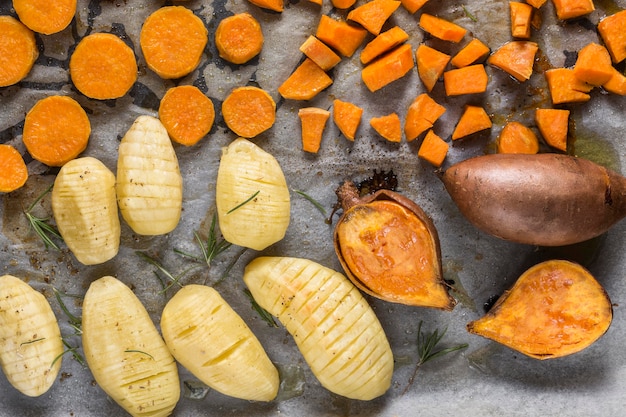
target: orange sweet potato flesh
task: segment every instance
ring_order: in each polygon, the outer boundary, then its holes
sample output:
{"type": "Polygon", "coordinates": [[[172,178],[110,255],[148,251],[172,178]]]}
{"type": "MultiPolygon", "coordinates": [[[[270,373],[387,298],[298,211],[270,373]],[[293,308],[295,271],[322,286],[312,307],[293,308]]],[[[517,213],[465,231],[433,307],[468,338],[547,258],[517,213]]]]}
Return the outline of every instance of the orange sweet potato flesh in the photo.
{"type": "Polygon", "coordinates": [[[374,92],[399,79],[405,75],[415,66],[411,44],[404,44],[379,58],[362,69],[362,80],[370,91],[374,92]]]}
{"type": "Polygon", "coordinates": [[[436,167],[440,167],[443,163],[447,154],[449,148],[449,144],[431,130],[429,130],[426,135],[418,151],[418,157],[425,160],[436,167]]]}
{"type": "Polygon", "coordinates": [[[535,57],[538,50],[538,44],[531,41],[511,41],[506,43],[493,53],[487,60],[488,64],[496,67],[506,72],[521,82],[528,80],[532,74],[535,57]]]}
{"type": "Polygon", "coordinates": [[[516,1],[510,1],[509,3],[511,24],[511,35],[515,38],[527,39],[530,38],[531,32],[531,23],[533,12],[533,7],[529,4],[516,1]]]}
{"type": "Polygon", "coordinates": [[[536,9],[538,9],[542,7],[546,2],[548,0],[527,0],[526,2],[536,9]]]}
{"type": "Polygon", "coordinates": [[[433,127],[434,124],[446,111],[445,107],[439,104],[426,93],[422,93],[413,100],[407,111],[405,119],[404,133],[407,141],[411,141],[415,139],[424,132],[433,127]]]}
{"type": "Polygon", "coordinates": [[[424,31],[429,33],[433,36],[439,39],[456,43],[460,42],[468,31],[462,27],[444,19],[425,13],[420,16],[419,25],[424,31]]]}
{"type": "Polygon", "coordinates": [[[428,92],[432,91],[436,83],[442,76],[451,58],[450,55],[444,53],[438,50],[424,44],[420,44],[416,51],[416,58],[418,74],[428,92]]]}
{"type": "Polygon", "coordinates": [[[193,146],[209,133],[213,125],[215,118],[215,112],[213,102],[201,90],[194,86],[190,85],[181,85],[169,88],[161,100],[158,112],[159,118],[166,129],[172,141],[187,146],[193,146]]]}
{"type": "Polygon", "coordinates": [[[617,173],[585,159],[558,153],[540,153],[527,155],[515,154],[492,154],[471,158],[449,167],[442,176],[445,187],[462,214],[474,225],[485,232],[509,241],[538,246],[562,246],[582,242],[601,235],[626,216],[626,179],[617,173]]]}
{"type": "Polygon", "coordinates": [[[535,111],[535,121],[540,132],[547,144],[561,151],[565,152],[567,149],[567,140],[570,111],[565,109],[542,108],[535,111]]]}
{"type": "Polygon", "coordinates": [[[254,138],[272,127],[275,121],[276,104],[271,96],[264,90],[260,88],[252,86],[245,86],[236,88],[232,90],[222,103],[222,114],[225,122],[229,129],[233,131],[236,135],[246,138],[254,138]]]}
{"type": "Polygon", "coordinates": [[[624,96],[626,93],[626,77],[616,69],[614,67],[612,71],[611,77],[602,87],[608,92],[624,96]]]}
{"type": "Polygon", "coordinates": [[[474,38],[466,45],[453,57],[450,62],[452,66],[459,68],[467,66],[479,61],[488,55],[490,51],[490,48],[477,38],[474,38]]]}
{"type": "Polygon", "coordinates": [[[356,2],[356,0],[331,0],[332,5],[336,8],[339,9],[347,9],[353,6],[356,2]]]}
{"type": "Polygon", "coordinates": [[[24,161],[20,153],[12,146],[5,144],[0,144],[0,166],[2,166],[2,170],[0,170],[0,193],[6,193],[14,191],[22,187],[28,179],[28,171],[24,161]]]}
{"type": "Polygon", "coordinates": [[[468,323],[467,328],[469,332],[488,338],[533,358],[542,360],[567,356],[583,350],[592,344],[606,332],[611,324],[613,315],[611,302],[605,290],[587,270],[578,264],[563,260],[549,260],[531,267],[521,275],[512,287],[501,296],[487,314],[475,321],[468,323]]]}
{"type": "Polygon", "coordinates": [[[446,95],[453,96],[482,93],[486,91],[488,83],[488,77],[483,64],[473,64],[465,67],[454,69],[444,72],[443,76],[446,95]]]}
{"type": "Polygon", "coordinates": [[[595,10],[595,8],[592,0],[553,0],[553,2],[556,12],[558,18],[564,20],[571,19],[583,16],[589,14],[595,10]]]}
{"type": "Polygon", "coordinates": [[[348,24],[346,21],[334,19],[326,15],[322,15],[319,21],[315,36],[327,45],[339,52],[342,56],[351,57],[366,38],[368,31],[362,28],[348,24]]]}
{"type": "Polygon", "coordinates": [[[497,153],[520,154],[534,154],[538,152],[539,148],[538,138],[530,128],[518,122],[513,121],[506,124],[503,128],[497,140],[497,153]]]}
{"type": "Polygon", "coordinates": [[[350,11],[347,16],[347,20],[355,22],[363,26],[366,30],[374,35],[378,35],[381,31],[382,27],[389,18],[402,3],[398,0],[371,0],[350,11]]]}
{"type": "Polygon", "coordinates": [[[352,183],[346,182],[336,191],[344,211],[336,226],[334,232],[335,251],[346,274],[355,285],[367,294],[390,302],[448,310],[452,310],[456,301],[448,294],[441,270],[441,255],[437,230],[428,215],[416,204],[400,194],[387,190],[382,190],[364,197],[358,197],[358,192],[352,183]]]}
{"type": "Polygon", "coordinates": [[[488,129],[492,127],[491,119],[483,107],[471,105],[466,105],[464,111],[459,120],[452,134],[452,140],[460,139],[481,131],[488,129]]]}
{"type": "Polygon", "coordinates": [[[0,87],[4,87],[12,85],[20,81],[28,75],[38,56],[38,51],[34,34],[30,29],[16,19],[10,16],[0,16],[0,87]]]}
{"type": "Polygon", "coordinates": [[[77,0],[56,0],[52,2],[45,0],[13,0],[12,4],[21,22],[27,26],[33,31],[47,35],[53,34],[61,31],[67,27],[73,19],[77,9],[77,0]]]}
{"type": "Polygon", "coordinates": [[[305,108],[302,108],[297,112],[301,122],[301,130],[302,148],[304,152],[316,153],[319,151],[326,123],[330,116],[330,112],[324,109],[313,107],[309,107],[305,108]]]}
{"type": "Polygon", "coordinates": [[[333,68],[341,61],[341,57],[338,55],[329,47],[313,35],[310,35],[307,39],[300,47],[299,50],[306,56],[318,65],[322,70],[327,71],[333,68]]]}
{"type": "Polygon", "coordinates": [[[401,0],[402,5],[410,14],[414,14],[426,4],[428,0],[401,0]]]}
{"type": "Polygon", "coordinates": [[[282,12],[284,9],[284,1],[282,0],[248,0],[250,3],[255,5],[263,9],[271,10],[277,12],[282,12]]]}
{"type": "Polygon", "coordinates": [[[399,116],[395,113],[390,114],[378,117],[374,117],[370,119],[370,124],[382,137],[391,142],[400,143],[402,136],[402,131],[401,122],[399,116]]]}
{"type": "Polygon", "coordinates": [[[579,52],[576,62],[573,69],[575,75],[578,79],[594,86],[600,86],[607,82],[611,77],[613,68],[610,55],[606,48],[599,44],[592,42],[583,47],[579,52]]]}
{"type": "Polygon", "coordinates": [[[380,34],[366,45],[361,52],[360,57],[361,63],[365,65],[369,63],[376,58],[408,40],[409,36],[405,31],[398,26],[394,26],[394,27],[380,34]]]}
{"type": "Polygon", "coordinates": [[[587,102],[590,98],[589,92],[593,89],[593,86],[577,78],[573,69],[567,68],[554,68],[546,71],[544,74],[545,75],[553,104],[558,104],[578,102],[587,102]]]}
{"type": "Polygon", "coordinates": [[[278,91],[283,98],[295,100],[309,100],[331,85],[333,81],[327,73],[309,58],[305,58],[304,60],[288,78],[279,86],[278,91]]]}
{"type": "Polygon", "coordinates": [[[618,63],[626,59],[626,10],[622,10],[604,18],[598,23],[597,28],[600,35],[609,52],[614,63],[618,63]]]}
{"type": "Polygon", "coordinates": [[[357,130],[360,124],[363,111],[363,109],[355,104],[337,99],[333,100],[333,121],[346,138],[351,141],[354,141],[357,130]]]}
{"type": "Polygon", "coordinates": [[[264,42],[264,38],[260,24],[252,15],[244,12],[227,17],[220,21],[215,32],[215,43],[220,56],[229,62],[236,64],[243,64],[249,61],[261,52],[264,42]]]}

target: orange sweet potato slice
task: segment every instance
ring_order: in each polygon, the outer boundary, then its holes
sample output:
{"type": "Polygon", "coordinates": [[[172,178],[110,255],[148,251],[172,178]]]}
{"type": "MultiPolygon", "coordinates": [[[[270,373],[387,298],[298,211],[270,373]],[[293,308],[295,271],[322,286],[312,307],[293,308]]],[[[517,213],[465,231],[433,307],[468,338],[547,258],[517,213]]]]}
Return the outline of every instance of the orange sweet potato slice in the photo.
{"type": "Polygon", "coordinates": [[[406,138],[409,142],[417,138],[420,134],[433,127],[434,124],[446,111],[445,107],[439,104],[426,93],[422,93],[413,100],[407,111],[405,118],[404,134],[406,138]]]}
{"type": "Polygon", "coordinates": [[[538,138],[530,128],[518,122],[513,121],[506,124],[502,130],[497,140],[497,149],[498,153],[527,154],[534,154],[538,152],[539,148],[538,138]]]}
{"type": "Polygon", "coordinates": [[[413,57],[412,48],[410,44],[404,44],[379,58],[362,69],[362,79],[369,90],[372,92],[376,91],[401,78],[409,72],[415,65],[413,57]]]}
{"type": "Polygon", "coordinates": [[[331,69],[341,61],[341,57],[334,52],[334,51],[323,42],[311,34],[300,47],[299,50],[306,56],[318,65],[322,70],[327,71],[331,69]]]}
{"type": "Polygon", "coordinates": [[[626,59],[626,10],[623,10],[606,17],[599,22],[597,26],[598,31],[611,56],[614,63],[618,63],[626,59]]]}
{"type": "Polygon", "coordinates": [[[350,102],[343,101],[336,98],[333,102],[333,121],[346,138],[351,141],[354,141],[357,130],[360,124],[363,112],[362,108],[350,102]]]}
{"type": "Polygon", "coordinates": [[[486,57],[490,53],[490,48],[477,38],[473,38],[470,42],[461,49],[450,61],[451,65],[458,68],[464,67],[475,63],[486,57]]]}
{"type": "Polygon", "coordinates": [[[426,4],[428,0],[401,0],[402,5],[410,14],[414,14],[426,4]]]}
{"type": "Polygon", "coordinates": [[[304,152],[317,153],[320,147],[326,123],[330,116],[330,112],[324,109],[313,107],[308,107],[306,108],[301,108],[298,113],[301,123],[301,130],[302,148],[304,152]]]}
{"type": "Polygon", "coordinates": [[[333,81],[327,73],[309,58],[305,58],[304,60],[288,78],[278,87],[278,91],[284,99],[301,100],[310,100],[333,83],[333,81]]]}
{"type": "Polygon", "coordinates": [[[577,78],[585,82],[594,86],[600,86],[607,82],[611,77],[613,68],[610,55],[607,49],[602,45],[592,42],[583,47],[579,52],[573,71],[577,78]]]}
{"type": "Polygon", "coordinates": [[[347,16],[347,20],[358,23],[368,31],[374,35],[378,35],[381,31],[382,27],[389,18],[402,3],[398,0],[371,0],[350,11],[347,16]]]}
{"type": "Polygon", "coordinates": [[[12,146],[5,144],[0,144],[0,165],[2,168],[0,171],[0,193],[6,193],[14,191],[22,187],[26,182],[28,178],[28,172],[27,167],[20,153],[12,146]]]}
{"type": "Polygon", "coordinates": [[[47,35],[53,34],[61,31],[67,27],[73,19],[77,9],[77,0],[56,0],[52,2],[48,0],[13,0],[12,4],[21,22],[23,23],[33,31],[47,35]]]}
{"type": "Polygon", "coordinates": [[[589,14],[595,10],[593,0],[553,0],[554,7],[558,18],[564,20],[571,19],[583,16],[589,14]]]}
{"type": "Polygon", "coordinates": [[[399,117],[396,112],[378,117],[374,117],[370,119],[370,124],[375,131],[388,141],[397,143],[401,142],[402,132],[401,122],[399,117]]]}
{"type": "Polygon", "coordinates": [[[327,45],[339,52],[342,56],[351,57],[365,39],[367,35],[367,30],[360,27],[353,26],[343,20],[336,20],[326,15],[322,15],[319,21],[315,36],[327,45]]]}
{"type": "Polygon", "coordinates": [[[264,42],[264,38],[260,24],[253,16],[248,13],[239,13],[225,18],[220,21],[215,32],[215,42],[219,55],[227,61],[236,64],[243,64],[249,61],[261,52],[264,42]]]}
{"type": "Polygon", "coordinates": [[[626,95],[626,76],[619,72],[617,69],[613,68],[612,74],[610,79],[602,86],[606,91],[623,96],[626,95]]]}
{"type": "Polygon", "coordinates": [[[0,16],[0,87],[10,86],[19,82],[28,75],[38,56],[38,51],[34,34],[31,30],[18,20],[10,16],[0,16]]]}
{"type": "Polygon", "coordinates": [[[510,1],[509,3],[511,26],[511,35],[515,38],[527,39],[530,38],[531,32],[531,24],[533,13],[533,7],[529,4],[516,1],[510,1]]]}
{"type": "Polygon", "coordinates": [[[593,86],[577,78],[573,70],[569,68],[554,68],[546,71],[545,75],[553,104],[558,104],[578,102],[587,102],[590,98],[589,92],[593,89],[593,86]]]}
{"type": "Polygon", "coordinates": [[[487,63],[506,72],[519,81],[523,82],[529,79],[532,74],[535,57],[538,50],[538,44],[531,41],[523,41],[511,41],[504,44],[488,58],[487,63]]]}
{"type": "Polygon", "coordinates": [[[418,75],[429,93],[431,92],[437,82],[443,74],[451,58],[451,56],[424,44],[420,44],[416,51],[416,56],[418,75]]]}
{"type": "Polygon", "coordinates": [[[175,142],[187,146],[193,146],[209,133],[213,125],[215,117],[215,112],[213,102],[201,90],[194,86],[190,85],[180,85],[168,89],[162,99],[158,110],[159,118],[166,129],[170,137],[175,142]]]}
{"type": "Polygon", "coordinates": [[[483,64],[476,64],[447,71],[443,73],[444,85],[447,96],[456,96],[460,95],[481,93],[485,92],[488,84],[488,77],[483,64]]]}
{"type": "Polygon", "coordinates": [[[462,114],[452,134],[452,140],[460,139],[481,131],[488,129],[492,127],[492,123],[491,119],[483,107],[471,105],[466,105],[462,114]]]}
{"type": "Polygon", "coordinates": [[[264,90],[260,88],[251,86],[237,87],[226,97],[222,104],[222,114],[225,122],[229,129],[239,136],[246,138],[253,138],[272,127],[275,121],[275,115],[276,105],[272,97],[264,90]]]}
{"type": "Polygon", "coordinates": [[[284,9],[284,0],[247,0],[252,4],[263,9],[275,11],[281,13],[284,9]]]}
{"type": "Polygon", "coordinates": [[[434,130],[429,130],[426,135],[418,151],[418,157],[425,160],[436,167],[440,167],[443,163],[447,154],[449,147],[448,143],[432,131],[434,130]]]}
{"type": "Polygon", "coordinates": [[[456,43],[460,42],[463,38],[468,30],[447,20],[425,13],[420,16],[419,25],[424,31],[429,33],[433,36],[439,39],[456,43]]]}
{"type": "Polygon", "coordinates": [[[570,111],[564,109],[540,108],[535,111],[535,121],[540,132],[547,144],[555,148],[564,152],[567,150],[567,137],[570,111]]]}
{"type": "Polygon", "coordinates": [[[394,27],[382,33],[377,36],[365,46],[361,52],[360,57],[361,63],[365,65],[381,55],[398,46],[408,40],[409,36],[403,29],[398,26],[394,26],[394,27]]]}

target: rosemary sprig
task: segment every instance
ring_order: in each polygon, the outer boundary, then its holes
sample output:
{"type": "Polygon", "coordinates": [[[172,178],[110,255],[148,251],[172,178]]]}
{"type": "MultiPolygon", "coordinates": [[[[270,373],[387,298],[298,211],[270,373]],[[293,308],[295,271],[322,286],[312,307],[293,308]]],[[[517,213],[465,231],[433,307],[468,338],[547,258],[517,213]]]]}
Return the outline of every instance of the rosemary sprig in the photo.
{"type": "Polygon", "coordinates": [[[56,250],[60,250],[59,246],[51,239],[54,238],[62,240],[62,237],[56,228],[48,223],[49,217],[45,218],[41,218],[34,215],[32,211],[37,203],[39,203],[44,196],[51,191],[53,184],[52,184],[39,195],[36,199],[24,212],[24,213],[28,220],[30,225],[43,242],[47,250],[50,246],[56,250]]]}
{"type": "Polygon", "coordinates": [[[128,353],[139,353],[145,355],[149,357],[153,360],[154,360],[154,357],[150,354],[146,352],[139,350],[132,349],[128,349],[123,352],[128,353]]]}
{"type": "Polygon", "coordinates": [[[229,214],[233,212],[241,207],[246,204],[253,200],[260,192],[260,190],[257,190],[256,192],[252,194],[249,198],[244,201],[226,212],[226,214],[229,214]]]}
{"type": "MultiPolygon", "coordinates": [[[[71,336],[78,336],[82,335],[82,318],[74,315],[69,310],[61,297],[64,296],[78,298],[80,297],[63,293],[62,293],[53,287],[53,291],[61,309],[68,318],[70,326],[74,329],[74,334],[71,336]]],[[[85,360],[78,351],[79,346],[72,346],[64,335],[62,338],[62,342],[66,348],[62,353],[55,357],[50,366],[52,368],[59,359],[67,353],[71,353],[74,359],[83,366],[87,366],[85,360]]]]}
{"type": "Polygon", "coordinates": [[[419,359],[409,380],[407,386],[403,392],[403,394],[407,392],[410,386],[412,385],[418,370],[422,365],[431,360],[468,347],[468,343],[465,343],[442,349],[437,349],[437,346],[447,331],[447,327],[441,332],[436,328],[434,332],[426,334],[422,331],[423,320],[418,323],[417,338],[417,347],[419,359]]]}
{"type": "Polygon", "coordinates": [[[161,282],[163,289],[162,287],[161,293],[164,293],[172,287],[172,286],[177,285],[180,287],[184,286],[179,282],[193,267],[191,267],[183,271],[183,272],[176,276],[172,274],[158,261],[145,253],[140,251],[136,251],[135,254],[141,258],[155,267],[169,279],[170,283],[166,286],[157,271],[154,272],[157,278],[161,282]]]}
{"type": "Polygon", "coordinates": [[[195,239],[200,247],[202,253],[202,257],[197,256],[174,248],[174,252],[186,257],[191,258],[199,262],[203,261],[210,267],[214,258],[229,248],[232,244],[229,242],[218,236],[216,228],[217,222],[217,213],[214,213],[207,238],[206,243],[202,241],[202,239],[197,232],[194,232],[195,239]]]}
{"type": "Polygon", "coordinates": [[[73,358],[83,366],[87,366],[86,362],[83,357],[77,352],[78,346],[71,346],[63,337],[62,339],[63,344],[67,348],[63,352],[55,357],[50,366],[51,369],[57,361],[63,356],[67,353],[72,353],[73,358]]]}
{"type": "Polygon", "coordinates": [[[463,5],[462,7],[464,11],[468,18],[474,22],[476,22],[479,20],[471,13],[470,13],[468,9],[463,5]]]}
{"type": "Polygon", "coordinates": [[[320,203],[304,192],[300,190],[294,190],[296,189],[292,190],[297,194],[301,196],[313,204],[323,216],[327,215],[326,211],[322,205],[320,203]]]}
{"type": "Polygon", "coordinates": [[[20,347],[24,345],[27,345],[44,340],[46,339],[44,338],[38,338],[36,339],[35,339],[20,343],[20,347]]]}
{"type": "Polygon", "coordinates": [[[258,304],[248,289],[244,289],[244,292],[248,298],[249,298],[253,308],[259,315],[263,320],[267,322],[270,327],[278,327],[278,326],[273,316],[258,304]]]}

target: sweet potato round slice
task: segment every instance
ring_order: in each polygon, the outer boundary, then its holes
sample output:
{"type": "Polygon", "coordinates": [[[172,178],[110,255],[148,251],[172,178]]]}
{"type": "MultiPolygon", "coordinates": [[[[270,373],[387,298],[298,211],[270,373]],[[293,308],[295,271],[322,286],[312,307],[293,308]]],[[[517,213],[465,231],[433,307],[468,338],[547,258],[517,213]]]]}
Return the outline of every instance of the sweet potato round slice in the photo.
{"type": "Polygon", "coordinates": [[[275,114],[276,106],[272,97],[266,91],[257,87],[247,86],[234,89],[222,103],[222,113],[225,122],[230,129],[239,136],[246,138],[252,138],[258,135],[272,127],[275,121],[275,114]]]}
{"type": "Polygon", "coordinates": [[[38,56],[38,51],[34,35],[32,31],[18,20],[10,16],[0,16],[0,87],[6,87],[17,83],[27,76],[38,56]]]}
{"type": "Polygon", "coordinates": [[[4,144],[0,144],[0,166],[2,166],[2,170],[0,170],[0,192],[4,193],[13,191],[23,186],[28,178],[28,171],[24,161],[20,153],[12,146],[4,144]]]}
{"type": "Polygon", "coordinates": [[[215,33],[215,41],[220,57],[234,64],[243,64],[249,61],[260,53],[263,47],[264,39],[260,24],[253,16],[248,13],[240,13],[226,18],[221,21],[218,26],[215,33]]]}
{"type": "Polygon", "coordinates": [[[189,85],[181,85],[169,89],[161,100],[159,108],[159,118],[173,141],[186,146],[192,146],[199,142],[203,137],[209,133],[213,125],[215,117],[215,112],[213,103],[210,98],[203,93],[197,87],[189,85]]]}
{"type": "Polygon", "coordinates": [[[612,305],[608,295],[602,287],[588,271],[578,264],[563,260],[551,260],[533,266],[521,275],[512,288],[503,294],[487,314],[481,318],[468,324],[468,332],[488,338],[536,359],[547,359],[561,357],[581,351],[592,344],[606,332],[612,322],[612,305]]]}
{"type": "Polygon", "coordinates": [[[77,0],[57,0],[53,1],[45,0],[13,0],[12,4],[21,22],[27,26],[33,31],[47,35],[53,34],[61,31],[67,27],[73,19],[77,9],[77,0]]]}

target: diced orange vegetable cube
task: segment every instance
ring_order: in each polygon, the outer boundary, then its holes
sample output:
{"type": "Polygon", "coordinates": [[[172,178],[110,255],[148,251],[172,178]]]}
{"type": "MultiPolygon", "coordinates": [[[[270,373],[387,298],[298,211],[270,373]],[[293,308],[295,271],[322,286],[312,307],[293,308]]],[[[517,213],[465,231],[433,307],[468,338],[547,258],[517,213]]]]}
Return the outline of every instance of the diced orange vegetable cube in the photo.
{"type": "Polygon", "coordinates": [[[531,23],[533,12],[533,7],[529,4],[516,1],[509,1],[511,28],[511,35],[516,38],[529,39],[531,34],[531,23]]]}
{"type": "Polygon", "coordinates": [[[356,2],[356,0],[331,0],[332,5],[336,8],[339,9],[347,9],[353,6],[356,2]]]}
{"type": "Polygon", "coordinates": [[[278,91],[284,99],[301,100],[308,100],[312,98],[332,84],[333,80],[328,75],[325,71],[309,58],[305,58],[304,60],[288,78],[278,89],[278,91]]]}
{"type": "Polygon", "coordinates": [[[462,114],[452,134],[452,140],[455,140],[466,137],[474,133],[488,129],[492,127],[492,123],[490,117],[482,106],[466,105],[462,114]]]}
{"type": "Polygon", "coordinates": [[[606,90],[606,91],[623,96],[626,95],[626,76],[619,72],[617,69],[613,68],[611,79],[601,86],[606,90]]]}
{"type": "Polygon", "coordinates": [[[429,130],[426,135],[418,151],[418,157],[425,160],[436,167],[440,167],[445,159],[449,148],[449,144],[431,130],[429,130]]]}
{"type": "Polygon", "coordinates": [[[381,136],[389,141],[394,142],[400,142],[402,134],[401,122],[399,117],[396,113],[392,113],[387,115],[376,117],[370,119],[370,124],[381,136]]]}
{"type": "Polygon", "coordinates": [[[323,0],[307,0],[310,2],[319,5],[317,6],[322,6],[323,4],[323,0]]]}
{"type": "Polygon", "coordinates": [[[320,147],[326,123],[330,116],[330,112],[324,109],[313,107],[308,107],[299,109],[298,115],[301,121],[301,134],[303,151],[313,153],[317,153],[320,147]]]}
{"type": "Polygon", "coordinates": [[[402,5],[410,14],[414,14],[416,12],[426,4],[428,0],[401,0],[402,5]]]}
{"type": "Polygon", "coordinates": [[[352,103],[335,99],[333,102],[333,120],[336,125],[348,140],[354,141],[357,130],[360,124],[363,112],[362,108],[352,103]]]}
{"type": "Polygon", "coordinates": [[[363,42],[368,33],[365,29],[348,24],[346,21],[334,19],[326,15],[322,15],[319,22],[316,32],[316,37],[329,46],[340,53],[342,56],[351,57],[358,48],[363,42]]]}
{"type": "Polygon", "coordinates": [[[384,24],[398,7],[402,4],[399,0],[371,0],[359,6],[349,12],[347,16],[347,20],[358,23],[371,33],[375,35],[379,34],[384,24]]]}
{"type": "Polygon", "coordinates": [[[561,151],[565,152],[567,147],[567,137],[570,111],[564,109],[542,108],[540,109],[536,109],[535,116],[535,121],[542,136],[546,141],[547,144],[561,151]]]}
{"type": "Polygon", "coordinates": [[[283,0],[248,0],[250,3],[255,5],[261,8],[278,12],[282,12],[284,9],[284,4],[283,0]]]}
{"type": "Polygon", "coordinates": [[[626,59],[626,10],[622,10],[603,19],[599,22],[597,28],[599,33],[611,56],[614,63],[618,63],[626,59]]]}
{"type": "Polygon", "coordinates": [[[480,60],[488,55],[490,51],[490,48],[477,38],[474,38],[466,45],[451,59],[450,63],[454,66],[458,68],[470,65],[480,60]]]}
{"type": "Polygon", "coordinates": [[[573,69],[577,78],[585,82],[594,86],[600,86],[606,83],[611,78],[613,68],[610,55],[606,48],[599,44],[592,42],[583,47],[578,54],[577,60],[573,69]]]}
{"type": "Polygon", "coordinates": [[[410,44],[404,44],[379,58],[362,69],[362,78],[365,84],[371,92],[377,91],[392,82],[401,78],[409,72],[415,65],[413,58],[412,48],[410,44]]]}
{"type": "Polygon", "coordinates": [[[326,72],[335,66],[341,61],[341,57],[334,52],[331,48],[314,36],[312,34],[299,48],[300,51],[326,72]]]}
{"type": "Polygon", "coordinates": [[[514,121],[506,124],[499,135],[497,142],[497,153],[533,154],[537,153],[539,149],[539,142],[537,137],[531,129],[520,123],[514,121]]]}
{"type": "Polygon", "coordinates": [[[590,98],[589,92],[593,89],[593,86],[577,78],[574,73],[573,69],[567,68],[554,68],[546,71],[545,75],[553,104],[557,104],[577,102],[587,102],[590,98]]]}
{"type": "Polygon", "coordinates": [[[521,82],[528,80],[532,74],[535,57],[538,50],[537,43],[529,41],[511,41],[506,43],[493,53],[487,60],[488,64],[498,68],[506,72],[521,82]]]}
{"type": "Polygon", "coordinates": [[[545,4],[547,0],[526,0],[526,2],[536,9],[538,9],[544,5],[542,4],[545,4]]]}
{"type": "Polygon", "coordinates": [[[365,65],[372,61],[374,59],[388,51],[405,42],[410,36],[402,29],[398,26],[394,26],[394,27],[384,32],[377,36],[365,46],[361,52],[360,57],[361,63],[365,65]]]}
{"type": "Polygon", "coordinates": [[[429,14],[424,13],[420,16],[419,25],[422,29],[439,39],[456,43],[460,42],[468,31],[464,28],[449,21],[429,14]]]}
{"type": "Polygon", "coordinates": [[[589,14],[595,10],[593,0],[553,0],[554,7],[558,18],[564,20],[576,18],[582,16],[589,14]]]}
{"type": "Polygon", "coordinates": [[[434,124],[446,111],[445,107],[439,104],[427,94],[423,93],[416,97],[411,104],[408,109],[405,120],[404,132],[407,141],[411,141],[417,138],[420,134],[433,127],[434,124]]]}
{"type": "Polygon", "coordinates": [[[485,92],[488,84],[488,77],[483,64],[475,64],[464,67],[447,71],[443,73],[445,91],[447,96],[452,96],[481,93],[485,92]]]}
{"type": "Polygon", "coordinates": [[[443,74],[451,58],[450,55],[446,54],[424,44],[420,44],[416,51],[416,57],[418,74],[428,92],[431,92],[436,83],[443,74]]]}

